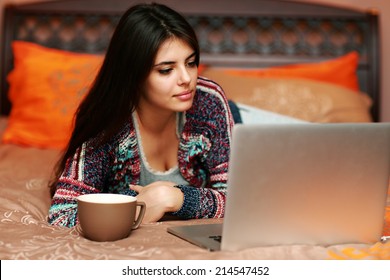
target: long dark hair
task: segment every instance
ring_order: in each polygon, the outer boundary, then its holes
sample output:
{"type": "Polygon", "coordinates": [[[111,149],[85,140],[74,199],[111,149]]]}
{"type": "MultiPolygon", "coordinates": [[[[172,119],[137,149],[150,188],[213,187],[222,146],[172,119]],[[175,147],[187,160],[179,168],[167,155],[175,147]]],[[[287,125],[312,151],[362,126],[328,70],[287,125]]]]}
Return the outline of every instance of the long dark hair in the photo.
{"type": "Polygon", "coordinates": [[[98,138],[98,145],[104,144],[117,133],[130,118],[132,113],[138,105],[143,86],[152,68],[158,50],[162,43],[169,38],[178,38],[183,40],[196,52],[196,63],[199,64],[199,47],[195,32],[183,16],[165,5],[154,3],[150,4],[139,4],[132,7],[123,14],[113,34],[100,70],[96,77],[94,82],[89,91],[79,106],[75,116],[73,132],[66,148],[55,169],[54,179],[49,184],[51,196],[55,192],[58,179],[65,167],[67,161],[84,142],[92,138],[98,138]]]}

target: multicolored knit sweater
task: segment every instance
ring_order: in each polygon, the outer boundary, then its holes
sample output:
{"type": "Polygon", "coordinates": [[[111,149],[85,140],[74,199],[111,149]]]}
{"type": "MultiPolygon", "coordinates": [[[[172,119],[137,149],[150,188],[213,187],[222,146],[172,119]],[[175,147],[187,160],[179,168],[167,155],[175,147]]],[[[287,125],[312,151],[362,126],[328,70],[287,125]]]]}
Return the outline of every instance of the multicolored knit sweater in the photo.
{"type": "MultiPolygon", "coordinates": [[[[180,139],[178,158],[179,169],[183,177],[190,184],[178,186],[184,194],[184,203],[180,210],[172,214],[182,218],[218,218],[224,216],[228,163],[233,122],[227,100],[221,88],[215,83],[199,76],[197,88],[192,108],[185,112],[185,122],[180,139]]],[[[129,189],[129,184],[139,184],[141,159],[133,120],[131,118],[117,135],[106,144],[99,146],[94,145],[94,139],[84,143],[68,161],[62,175],[59,179],[49,212],[49,224],[71,227],[78,223],[77,212],[77,197],[82,194],[104,192],[125,194],[134,196],[138,195],[134,191],[129,189]]]]}

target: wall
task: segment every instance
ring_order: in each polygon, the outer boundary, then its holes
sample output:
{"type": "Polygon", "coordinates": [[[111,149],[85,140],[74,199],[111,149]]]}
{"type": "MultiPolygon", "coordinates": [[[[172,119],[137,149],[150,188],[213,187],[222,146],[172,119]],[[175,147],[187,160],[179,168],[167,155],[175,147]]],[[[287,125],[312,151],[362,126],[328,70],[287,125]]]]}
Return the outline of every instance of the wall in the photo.
{"type": "MultiPolygon", "coordinates": [[[[382,79],[381,83],[382,95],[381,120],[383,121],[390,122],[390,79],[386,79],[386,75],[390,70],[390,54],[384,50],[390,49],[390,32],[386,32],[389,27],[390,29],[390,1],[386,0],[299,0],[303,2],[325,3],[348,7],[363,9],[375,8],[380,12],[381,36],[382,61],[381,63],[382,79]]],[[[18,3],[33,2],[38,0],[0,0],[0,8],[2,8],[4,4],[9,3],[18,3]]],[[[0,28],[2,23],[2,13],[0,16],[0,28]]],[[[0,40],[1,38],[1,32],[0,34],[0,40]]]]}

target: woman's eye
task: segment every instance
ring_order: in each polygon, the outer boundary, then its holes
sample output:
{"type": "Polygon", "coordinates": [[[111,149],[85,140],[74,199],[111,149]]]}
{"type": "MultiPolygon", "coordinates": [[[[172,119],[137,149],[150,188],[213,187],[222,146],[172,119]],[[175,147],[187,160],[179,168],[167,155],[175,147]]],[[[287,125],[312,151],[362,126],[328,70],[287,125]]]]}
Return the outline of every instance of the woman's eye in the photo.
{"type": "Polygon", "coordinates": [[[191,61],[186,64],[190,67],[196,67],[197,66],[195,61],[191,61]]]}
{"type": "Polygon", "coordinates": [[[168,74],[173,70],[170,68],[166,69],[162,69],[158,70],[159,73],[163,75],[167,75],[168,74]]]}

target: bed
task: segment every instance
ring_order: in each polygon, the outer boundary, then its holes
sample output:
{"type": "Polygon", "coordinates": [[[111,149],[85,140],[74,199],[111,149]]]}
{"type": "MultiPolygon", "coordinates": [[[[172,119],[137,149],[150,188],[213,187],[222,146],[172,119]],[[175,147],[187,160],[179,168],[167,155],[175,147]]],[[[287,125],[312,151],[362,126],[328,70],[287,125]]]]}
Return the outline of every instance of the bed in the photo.
{"type": "MultiPolygon", "coordinates": [[[[389,243],[361,244],[345,244],[329,246],[296,245],[252,248],[236,252],[209,252],[167,233],[167,227],[174,225],[208,223],[221,223],[220,219],[178,221],[170,220],[143,225],[128,238],[113,242],[94,242],[84,238],[77,227],[63,228],[50,226],[46,221],[50,198],[47,185],[53,168],[69,136],[72,116],[100,64],[112,32],[122,13],[136,1],[115,0],[111,1],[62,0],[27,4],[6,5],[4,9],[3,36],[1,46],[0,143],[0,259],[246,259],[390,259],[389,243]]],[[[210,0],[160,0],[164,3],[183,13],[197,32],[201,50],[200,75],[213,79],[223,87],[232,105],[242,104],[278,115],[310,122],[380,122],[380,65],[378,13],[374,11],[362,11],[330,6],[289,1],[269,0],[210,0]]],[[[388,199],[385,221],[384,235],[390,235],[390,200],[388,199]]]]}

